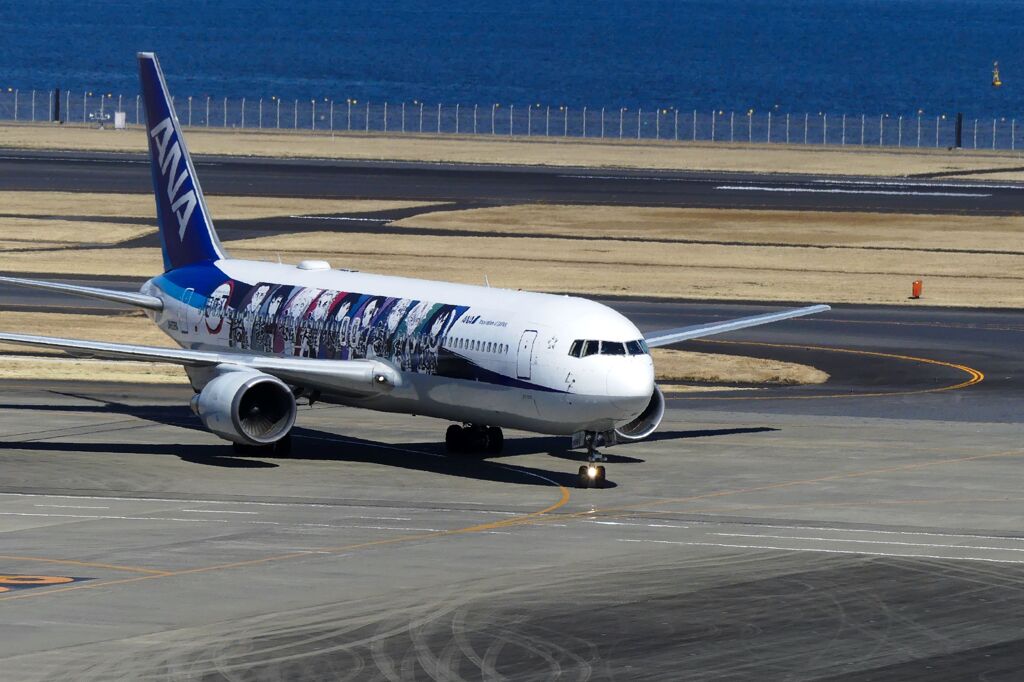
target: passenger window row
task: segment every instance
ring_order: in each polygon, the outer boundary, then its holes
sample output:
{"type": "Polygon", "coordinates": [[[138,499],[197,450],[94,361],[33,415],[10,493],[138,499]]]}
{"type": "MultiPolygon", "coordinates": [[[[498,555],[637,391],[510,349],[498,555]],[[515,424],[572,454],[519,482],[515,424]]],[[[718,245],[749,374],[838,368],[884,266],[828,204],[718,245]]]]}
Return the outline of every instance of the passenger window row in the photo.
{"type": "Polygon", "coordinates": [[[507,354],[509,349],[508,344],[486,341],[482,341],[478,339],[469,339],[458,337],[448,340],[452,349],[457,350],[471,351],[501,354],[507,354]]]}
{"type": "Polygon", "coordinates": [[[574,340],[570,348],[569,356],[581,358],[593,355],[644,355],[649,353],[649,348],[643,339],[624,342],[589,340],[574,340]]]}

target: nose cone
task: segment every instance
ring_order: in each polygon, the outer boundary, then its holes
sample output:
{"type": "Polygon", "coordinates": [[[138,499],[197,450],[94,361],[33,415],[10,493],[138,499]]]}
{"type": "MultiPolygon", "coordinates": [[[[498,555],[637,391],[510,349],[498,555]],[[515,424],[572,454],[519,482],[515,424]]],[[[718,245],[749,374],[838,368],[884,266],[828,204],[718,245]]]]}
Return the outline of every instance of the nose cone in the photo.
{"type": "Polygon", "coordinates": [[[623,362],[617,366],[610,369],[607,378],[607,391],[610,399],[616,406],[629,413],[629,418],[639,415],[647,406],[654,391],[654,368],[650,356],[632,356],[628,358],[622,358],[623,362]]]}

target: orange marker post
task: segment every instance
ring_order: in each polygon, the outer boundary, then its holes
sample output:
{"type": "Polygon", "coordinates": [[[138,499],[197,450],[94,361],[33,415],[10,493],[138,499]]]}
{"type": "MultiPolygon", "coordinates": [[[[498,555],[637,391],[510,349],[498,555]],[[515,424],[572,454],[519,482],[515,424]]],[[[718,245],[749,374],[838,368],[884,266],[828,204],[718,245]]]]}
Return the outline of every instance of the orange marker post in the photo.
{"type": "Polygon", "coordinates": [[[915,280],[912,284],[912,292],[911,299],[917,299],[921,298],[923,290],[923,284],[922,280],[915,280]]]}

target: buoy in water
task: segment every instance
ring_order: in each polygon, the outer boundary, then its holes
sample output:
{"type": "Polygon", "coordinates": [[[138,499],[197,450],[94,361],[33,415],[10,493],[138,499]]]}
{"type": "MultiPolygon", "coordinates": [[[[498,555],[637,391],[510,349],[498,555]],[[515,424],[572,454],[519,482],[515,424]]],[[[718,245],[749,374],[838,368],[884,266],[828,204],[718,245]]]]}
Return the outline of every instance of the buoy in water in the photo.
{"type": "Polygon", "coordinates": [[[1001,79],[998,65],[998,61],[995,61],[993,66],[992,85],[994,87],[1001,87],[1002,83],[1001,79]]]}

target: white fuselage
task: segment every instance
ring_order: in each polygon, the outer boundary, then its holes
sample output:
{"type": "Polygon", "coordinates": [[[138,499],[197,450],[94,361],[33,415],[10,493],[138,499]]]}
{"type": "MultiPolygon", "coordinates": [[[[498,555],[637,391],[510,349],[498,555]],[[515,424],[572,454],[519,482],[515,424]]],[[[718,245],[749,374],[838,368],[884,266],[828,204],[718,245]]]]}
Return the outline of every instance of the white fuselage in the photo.
{"type": "MultiPolygon", "coordinates": [[[[372,274],[237,260],[225,260],[170,272],[148,281],[141,291],[163,299],[164,310],[150,314],[163,331],[185,348],[331,359],[369,358],[384,361],[401,371],[402,384],[387,394],[369,398],[333,393],[315,385],[300,387],[308,393],[317,392],[321,400],[385,411],[425,415],[458,422],[515,428],[550,434],[609,430],[633,420],[647,407],[655,387],[651,355],[635,350],[643,336],[629,320],[606,306],[585,299],[372,274]],[[569,355],[575,341],[602,341],[614,354],[569,355]],[[634,352],[616,353],[629,342],[634,352]]],[[[194,384],[203,382],[202,374],[190,373],[194,384]]]]}

